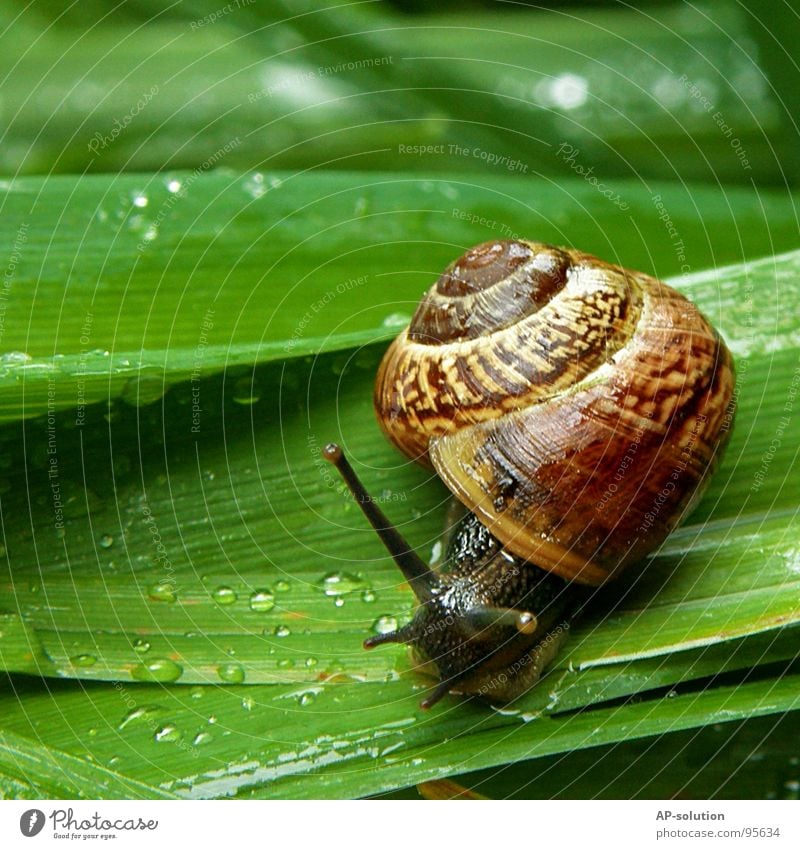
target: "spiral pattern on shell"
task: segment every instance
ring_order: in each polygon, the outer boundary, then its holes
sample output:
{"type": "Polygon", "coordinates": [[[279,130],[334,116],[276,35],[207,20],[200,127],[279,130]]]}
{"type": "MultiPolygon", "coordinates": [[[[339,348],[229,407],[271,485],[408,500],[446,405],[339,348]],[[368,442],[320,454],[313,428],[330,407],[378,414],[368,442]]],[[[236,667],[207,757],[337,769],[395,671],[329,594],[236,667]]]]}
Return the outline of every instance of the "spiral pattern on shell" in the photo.
{"type": "Polygon", "coordinates": [[[690,301],[655,278],[616,266],[585,253],[529,241],[507,240],[479,244],[449,266],[423,298],[408,328],[390,346],[378,371],[375,407],[384,432],[407,456],[432,465],[448,487],[512,553],[561,576],[596,585],[655,548],[695,503],[727,440],[733,416],[733,363],[724,342],[690,301]]]}

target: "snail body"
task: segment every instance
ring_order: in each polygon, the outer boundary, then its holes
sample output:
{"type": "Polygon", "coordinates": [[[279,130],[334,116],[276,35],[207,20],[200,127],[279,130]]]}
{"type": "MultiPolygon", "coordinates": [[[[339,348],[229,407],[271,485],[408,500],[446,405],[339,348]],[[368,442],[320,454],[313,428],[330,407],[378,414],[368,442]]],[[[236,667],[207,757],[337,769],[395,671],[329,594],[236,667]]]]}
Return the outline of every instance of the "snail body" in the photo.
{"type": "Polygon", "coordinates": [[[453,535],[444,573],[427,572],[428,590],[418,594],[421,604],[415,619],[397,633],[367,642],[408,641],[435,667],[441,680],[436,699],[451,689],[507,700],[532,685],[558,647],[581,596],[579,586],[597,587],[654,550],[696,503],[720,456],[730,432],[734,375],[731,355],[721,338],[688,299],[656,279],[580,252],[522,240],[502,240],[477,245],[449,266],[421,301],[410,324],[390,346],[379,368],[374,396],[378,421],[389,439],[411,459],[431,466],[469,512],[453,535]]]}

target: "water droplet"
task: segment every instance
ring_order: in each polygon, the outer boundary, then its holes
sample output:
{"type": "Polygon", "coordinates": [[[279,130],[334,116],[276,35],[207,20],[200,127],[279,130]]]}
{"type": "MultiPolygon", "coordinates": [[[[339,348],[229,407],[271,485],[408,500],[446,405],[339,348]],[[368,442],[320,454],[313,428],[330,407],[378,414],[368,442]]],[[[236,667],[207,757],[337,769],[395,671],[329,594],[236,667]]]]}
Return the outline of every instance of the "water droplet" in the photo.
{"type": "Polygon", "coordinates": [[[305,659],[305,666],[308,668],[312,668],[317,665],[318,661],[316,657],[310,656],[305,659]]]}
{"type": "Polygon", "coordinates": [[[285,580],[279,580],[275,585],[275,590],[278,592],[288,592],[290,588],[289,582],[285,580]]]}
{"type": "Polygon", "coordinates": [[[209,743],[213,740],[213,736],[209,732],[205,731],[201,731],[196,735],[192,741],[192,745],[196,746],[200,746],[205,745],[209,743]]]}
{"type": "Polygon", "coordinates": [[[148,199],[146,195],[142,193],[136,193],[133,197],[133,205],[138,208],[145,208],[148,204],[148,199]]]}
{"type": "Polygon", "coordinates": [[[344,572],[333,572],[324,576],[319,584],[326,596],[341,596],[364,588],[365,582],[363,578],[344,572]]]}
{"type": "Polygon", "coordinates": [[[259,387],[252,377],[242,377],[235,382],[232,395],[233,401],[238,404],[247,406],[255,404],[259,402],[261,398],[261,392],[259,387]]]}
{"type": "Polygon", "coordinates": [[[113,546],[114,542],[114,538],[109,534],[103,534],[98,541],[101,548],[108,549],[113,546]]]}
{"type": "Polygon", "coordinates": [[[215,478],[215,473],[211,470],[206,470],[203,472],[203,476],[204,480],[209,481],[209,482],[214,480],[215,478]]]}
{"type": "Polygon", "coordinates": [[[177,597],[175,588],[173,583],[166,581],[152,585],[148,591],[149,598],[154,601],[158,601],[167,603],[171,603],[175,602],[177,597]]]}
{"type": "Polygon", "coordinates": [[[113,471],[115,476],[122,477],[130,473],[132,466],[130,457],[123,454],[119,454],[114,457],[113,462],[113,471]]]}
{"type": "Polygon", "coordinates": [[[351,358],[349,354],[335,358],[331,366],[332,373],[337,376],[341,376],[344,372],[351,358]]]}
{"type": "Polygon", "coordinates": [[[117,727],[119,731],[131,725],[152,723],[154,719],[162,714],[164,710],[161,706],[155,705],[142,705],[131,710],[126,714],[117,727]]]}
{"type": "Polygon", "coordinates": [[[142,681],[170,683],[178,680],[183,672],[183,668],[177,663],[169,659],[155,659],[145,664],[141,664],[134,667],[131,671],[131,675],[135,680],[142,681]]]}
{"type": "Polygon", "coordinates": [[[125,383],[120,396],[122,401],[130,406],[143,407],[161,400],[169,387],[163,377],[142,376],[131,378],[125,383]]]}
{"type": "Polygon", "coordinates": [[[376,601],[376,594],[371,590],[365,590],[361,596],[361,600],[365,603],[372,603],[376,601]]]}
{"type": "Polygon", "coordinates": [[[256,172],[248,179],[243,184],[244,189],[252,198],[257,199],[261,197],[266,193],[267,189],[264,185],[264,179],[263,174],[256,172]]]}
{"type": "Polygon", "coordinates": [[[311,704],[315,701],[315,695],[313,691],[308,691],[301,694],[298,699],[298,702],[301,707],[307,706],[311,704]]]}
{"type": "Polygon", "coordinates": [[[255,612],[268,612],[273,609],[275,605],[273,593],[267,589],[263,589],[253,593],[250,598],[250,608],[255,612]]]}
{"type": "Polygon", "coordinates": [[[252,711],[256,704],[255,700],[252,696],[248,696],[242,699],[242,708],[246,711],[252,711]]]}
{"type": "Polygon", "coordinates": [[[189,690],[191,699],[199,699],[203,697],[204,693],[203,688],[199,686],[194,686],[189,690]]]}
{"type": "Polygon", "coordinates": [[[232,588],[225,586],[220,586],[212,594],[214,601],[221,605],[229,605],[235,603],[238,597],[234,590],[232,588]]]}
{"type": "Polygon", "coordinates": [[[180,740],[182,736],[182,734],[178,727],[173,724],[165,724],[156,730],[154,736],[155,742],[176,742],[180,740]]]}
{"type": "Polygon", "coordinates": [[[172,179],[167,184],[167,189],[170,193],[174,193],[178,192],[181,188],[181,184],[180,180],[172,179]]]}
{"type": "Polygon", "coordinates": [[[340,597],[337,597],[334,602],[334,606],[338,608],[340,608],[344,606],[345,602],[344,598],[340,597]]]}
{"type": "Polygon", "coordinates": [[[800,781],[793,779],[785,782],[783,786],[784,790],[781,798],[796,800],[800,797],[800,781]]]}
{"type": "Polygon", "coordinates": [[[385,634],[397,630],[398,626],[397,619],[391,615],[384,615],[375,620],[372,627],[373,631],[378,634],[385,634]]]}
{"type": "Polygon", "coordinates": [[[294,661],[288,658],[284,658],[278,661],[277,666],[282,669],[292,668],[294,665],[294,661]]]}
{"type": "Polygon", "coordinates": [[[33,361],[31,355],[26,352],[16,351],[11,351],[0,355],[0,362],[4,365],[12,365],[29,363],[33,361]]]}
{"type": "Polygon", "coordinates": [[[71,662],[73,666],[84,668],[92,667],[97,663],[97,659],[94,655],[88,654],[81,654],[71,658],[71,662]]]}
{"type": "Polygon", "coordinates": [[[242,666],[237,663],[228,663],[218,666],[217,671],[219,678],[226,683],[239,684],[244,682],[245,678],[245,672],[242,666]]]}
{"type": "Polygon", "coordinates": [[[151,645],[148,641],[141,639],[136,639],[132,644],[133,650],[138,653],[143,654],[150,650],[151,645]]]}
{"type": "Polygon", "coordinates": [[[290,629],[285,625],[280,625],[274,628],[273,634],[278,637],[285,637],[290,635],[291,633],[290,629]]]}

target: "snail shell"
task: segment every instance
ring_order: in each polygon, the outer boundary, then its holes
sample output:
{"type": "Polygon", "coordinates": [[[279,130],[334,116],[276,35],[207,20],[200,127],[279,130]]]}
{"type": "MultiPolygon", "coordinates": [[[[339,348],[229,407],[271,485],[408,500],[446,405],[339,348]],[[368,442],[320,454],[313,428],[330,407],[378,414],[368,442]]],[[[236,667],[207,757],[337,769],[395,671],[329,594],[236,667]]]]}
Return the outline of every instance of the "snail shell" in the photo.
{"type": "Polygon", "coordinates": [[[378,419],[387,436],[410,458],[432,465],[447,486],[513,554],[569,580],[597,586],[656,547],[695,504],[725,444],[730,429],[734,375],[731,355],[721,338],[688,299],[655,278],[608,263],[586,253],[530,241],[504,240],[478,244],[449,266],[423,298],[408,328],[390,345],[378,373],[374,398],[378,419]]]}

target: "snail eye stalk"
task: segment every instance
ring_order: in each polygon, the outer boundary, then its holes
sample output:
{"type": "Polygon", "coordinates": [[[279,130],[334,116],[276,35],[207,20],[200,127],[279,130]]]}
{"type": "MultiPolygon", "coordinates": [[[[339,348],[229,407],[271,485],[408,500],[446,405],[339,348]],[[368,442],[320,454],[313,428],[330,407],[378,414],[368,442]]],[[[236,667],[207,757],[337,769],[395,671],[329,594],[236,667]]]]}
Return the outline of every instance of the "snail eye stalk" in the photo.
{"type": "Polygon", "coordinates": [[[338,444],[330,443],[323,449],[322,454],[325,459],[333,464],[342,477],[357,504],[378,535],[389,553],[408,581],[417,599],[422,603],[430,600],[438,583],[437,577],[409,545],[377,505],[375,501],[368,493],[338,444]]]}

